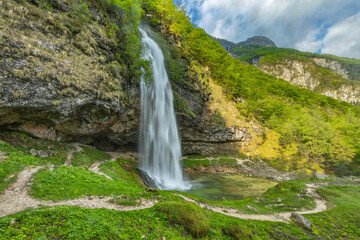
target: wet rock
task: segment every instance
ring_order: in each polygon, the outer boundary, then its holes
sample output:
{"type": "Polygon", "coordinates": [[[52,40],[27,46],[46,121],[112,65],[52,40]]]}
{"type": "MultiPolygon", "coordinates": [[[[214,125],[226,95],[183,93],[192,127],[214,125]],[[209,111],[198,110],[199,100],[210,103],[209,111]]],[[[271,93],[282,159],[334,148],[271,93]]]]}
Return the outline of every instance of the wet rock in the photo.
{"type": "Polygon", "coordinates": [[[300,226],[307,230],[312,231],[312,223],[307,219],[303,216],[297,213],[292,213],[291,216],[291,220],[292,220],[300,226]]]}

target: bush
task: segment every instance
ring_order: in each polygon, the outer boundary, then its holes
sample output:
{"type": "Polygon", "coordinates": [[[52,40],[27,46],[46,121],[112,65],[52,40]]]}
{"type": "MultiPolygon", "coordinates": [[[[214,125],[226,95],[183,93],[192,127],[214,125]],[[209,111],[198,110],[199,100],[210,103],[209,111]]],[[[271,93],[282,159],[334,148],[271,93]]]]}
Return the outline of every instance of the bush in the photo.
{"type": "Polygon", "coordinates": [[[165,202],[158,205],[158,211],[159,211],[168,215],[168,220],[173,223],[183,226],[187,232],[191,234],[193,237],[198,238],[206,236],[209,230],[210,226],[210,215],[205,210],[193,203],[187,203],[171,201],[172,202],[165,202]]]}
{"type": "Polygon", "coordinates": [[[230,225],[224,229],[224,233],[229,236],[233,238],[234,239],[238,240],[247,239],[252,239],[252,238],[251,234],[246,231],[239,223],[235,223],[230,225]]]}

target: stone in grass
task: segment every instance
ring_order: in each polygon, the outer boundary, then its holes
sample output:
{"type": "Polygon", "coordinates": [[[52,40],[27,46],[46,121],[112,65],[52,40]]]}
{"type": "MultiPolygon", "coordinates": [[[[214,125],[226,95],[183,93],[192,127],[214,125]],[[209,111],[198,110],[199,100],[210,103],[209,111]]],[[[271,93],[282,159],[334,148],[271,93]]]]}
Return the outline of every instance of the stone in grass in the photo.
{"type": "Polygon", "coordinates": [[[314,173],[313,176],[314,178],[321,179],[326,179],[329,177],[327,175],[323,175],[318,173],[314,173]]]}
{"type": "Polygon", "coordinates": [[[47,151],[39,150],[32,149],[30,150],[30,154],[32,154],[34,156],[44,157],[43,158],[55,155],[55,152],[53,151],[47,151]]]}
{"type": "Polygon", "coordinates": [[[307,230],[312,231],[312,223],[307,219],[303,216],[297,213],[292,213],[291,216],[291,220],[292,220],[300,226],[307,230]]]}

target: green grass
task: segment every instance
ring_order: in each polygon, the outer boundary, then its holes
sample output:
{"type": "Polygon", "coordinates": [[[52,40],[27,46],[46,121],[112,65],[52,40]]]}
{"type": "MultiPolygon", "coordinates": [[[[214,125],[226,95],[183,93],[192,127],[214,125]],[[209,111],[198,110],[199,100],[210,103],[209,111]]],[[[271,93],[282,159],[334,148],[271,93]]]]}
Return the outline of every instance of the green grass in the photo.
{"type": "Polygon", "coordinates": [[[196,160],[184,159],[183,162],[184,167],[193,168],[202,166],[206,167],[212,165],[212,163],[213,161],[207,159],[205,160],[196,160]]]}
{"type": "Polygon", "coordinates": [[[318,193],[327,200],[329,206],[334,208],[318,214],[305,215],[313,224],[314,229],[313,231],[315,235],[324,236],[328,235],[328,239],[359,239],[360,235],[360,186],[343,186],[331,185],[317,190],[318,193]]]}
{"type": "Polygon", "coordinates": [[[28,153],[29,149],[23,148],[18,148],[14,147],[8,143],[0,143],[0,151],[6,153],[7,157],[5,160],[0,162],[0,193],[16,179],[16,177],[8,178],[12,175],[15,175],[26,167],[29,166],[34,166],[45,165],[49,163],[56,165],[62,165],[66,160],[66,156],[67,156],[65,152],[57,152],[56,155],[43,158],[32,155],[28,153]]]}
{"type": "Polygon", "coordinates": [[[358,204],[356,205],[348,205],[337,207],[321,213],[308,215],[303,215],[307,218],[312,222],[313,226],[313,233],[317,236],[325,236],[329,239],[360,239],[360,205],[358,204]]]}
{"type": "MultiPolygon", "coordinates": [[[[176,225],[170,226],[167,220],[167,216],[152,209],[148,209],[140,211],[123,212],[119,212],[103,209],[89,209],[77,207],[58,207],[54,208],[46,208],[27,211],[8,217],[0,219],[0,240],[19,239],[69,239],[73,240],[84,239],[140,239],[144,238],[151,239],[183,239],[183,237],[188,235],[182,227],[176,225]]],[[[187,239],[192,239],[191,236],[187,239]]]]}
{"type": "Polygon", "coordinates": [[[144,191],[141,187],[127,182],[126,180],[118,179],[115,181],[110,180],[103,176],[92,172],[84,168],[78,168],[63,166],[57,168],[52,170],[41,170],[35,174],[31,188],[31,193],[33,197],[46,200],[55,200],[72,199],[87,195],[98,195],[102,196],[115,195],[120,195],[134,193],[140,193],[144,191]]]}
{"type": "Polygon", "coordinates": [[[183,160],[183,164],[185,167],[192,168],[203,166],[204,167],[214,166],[218,166],[235,167],[237,164],[237,160],[234,158],[230,158],[223,155],[219,155],[211,156],[210,160],[209,157],[200,156],[196,155],[192,155],[190,156],[186,156],[188,157],[183,160]]]}
{"type": "Polygon", "coordinates": [[[109,176],[115,180],[124,180],[130,183],[142,186],[142,184],[139,179],[138,176],[138,171],[136,167],[132,162],[120,159],[117,159],[115,163],[115,161],[111,161],[100,164],[99,167],[101,171],[109,176]]]}
{"type": "Polygon", "coordinates": [[[196,160],[201,159],[202,159],[202,160],[207,158],[207,157],[199,155],[189,155],[185,157],[187,158],[185,159],[198,159],[196,160]]]}
{"type": "Polygon", "coordinates": [[[94,163],[98,161],[103,161],[108,160],[110,159],[110,155],[91,147],[87,147],[83,146],[82,147],[83,150],[80,152],[74,152],[73,155],[73,159],[71,163],[71,165],[76,167],[81,166],[87,166],[89,167],[94,163]]]}
{"type": "Polygon", "coordinates": [[[217,160],[217,164],[221,166],[224,166],[233,167],[237,165],[237,160],[232,158],[226,158],[222,157],[218,159],[217,160]]]}
{"type": "MultiPolygon", "coordinates": [[[[243,220],[208,211],[194,204],[186,202],[180,198],[166,199],[153,208],[128,212],[119,212],[103,209],[89,209],[77,207],[57,207],[29,210],[0,219],[0,239],[17,239],[21,238],[52,239],[61,237],[65,239],[140,239],[144,236],[149,239],[191,239],[195,238],[210,239],[358,239],[360,235],[360,215],[356,213],[360,212],[360,187],[356,186],[329,186],[318,190],[331,204],[338,204],[335,208],[321,213],[305,215],[313,224],[313,231],[306,231],[293,223],[288,224],[284,223],[249,220],[243,220]]],[[[266,192],[262,197],[275,198],[280,197],[295,198],[294,194],[302,192],[305,181],[291,181],[282,183],[266,192]]],[[[169,197],[171,193],[166,191],[146,192],[155,196],[165,196],[169,197]]],[[[127,203],[121,202],[117,204],[136,205],[136,198],[132,199],[129,194],[123,200],[131,200],[127,203]]],[[[70,169],[79,169],[71,167],[66,167],[70,169]]]]}
{"type": "Polygon", "coordinates": [[[332,185],[319,189],[316,191],[330,203],[334,206],[351,205],[356,205],[360,206],[360,187],[358,186],[343,186],[332,185]]]}

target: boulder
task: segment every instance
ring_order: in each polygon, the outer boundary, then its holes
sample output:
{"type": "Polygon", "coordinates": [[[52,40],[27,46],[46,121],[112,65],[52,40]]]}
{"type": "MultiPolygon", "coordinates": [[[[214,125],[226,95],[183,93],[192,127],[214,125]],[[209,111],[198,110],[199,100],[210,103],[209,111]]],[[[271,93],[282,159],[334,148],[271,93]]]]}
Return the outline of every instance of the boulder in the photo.
{"type": "Polygon", "coordinates": [[[307,219],[303,216],[297,213],[292,213],[291,216],[291,220],[295,222],[297,224],[303,228],[307,230],[312,231],[312,223],[307,219]]]}
{"type": "Polygon", "coordinates": [[[313,176],[314,178],[321,179],[326,179],[329,177],[327,175],[323,175],[318,173],[314,173],[313,176]]]}
{"type": "Polygon", "coordinates": [[[33,155],[34,156],[43,157],[43,158],[55,155],[55,152],[53,151],[47,151],[39,150],[31,149],[29,153],[33,155]]]}

